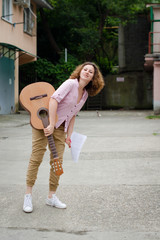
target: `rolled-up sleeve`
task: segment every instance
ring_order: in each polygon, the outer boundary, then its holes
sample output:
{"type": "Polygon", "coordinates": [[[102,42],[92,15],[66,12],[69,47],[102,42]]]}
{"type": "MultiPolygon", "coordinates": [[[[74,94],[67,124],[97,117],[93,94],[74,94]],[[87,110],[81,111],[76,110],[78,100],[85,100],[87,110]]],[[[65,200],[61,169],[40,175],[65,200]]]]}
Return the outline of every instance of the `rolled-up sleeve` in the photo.
{"type": "Polygon", "coordinates": [[[67,80],[63,83],[61,85],[53,94],[51,97],[52,98],[56,99],[59,104],[63,98],[64,99],[65,96],[69,93],[72,88],[74,83],[73,80],[69,79],[70,80],[67,80]]]}

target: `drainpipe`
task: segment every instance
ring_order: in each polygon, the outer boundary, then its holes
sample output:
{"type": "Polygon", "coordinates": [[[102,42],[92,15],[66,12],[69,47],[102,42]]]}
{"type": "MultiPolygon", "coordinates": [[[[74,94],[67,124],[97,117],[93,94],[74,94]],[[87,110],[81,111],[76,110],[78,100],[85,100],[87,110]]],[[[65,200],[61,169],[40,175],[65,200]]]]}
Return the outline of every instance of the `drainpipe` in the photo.
{"type": "Polygon", "coordinates": [[[150,38],[151,42],[150,41],[151,46],[150,44],[151,48],[151,53],[153,53],[153,38],[154,26],[153,28],[154,24],[153,26],[154,22],[154,18],[153,7],[150,7],[150,12],[151,26],[151,34],[150,38]]]}

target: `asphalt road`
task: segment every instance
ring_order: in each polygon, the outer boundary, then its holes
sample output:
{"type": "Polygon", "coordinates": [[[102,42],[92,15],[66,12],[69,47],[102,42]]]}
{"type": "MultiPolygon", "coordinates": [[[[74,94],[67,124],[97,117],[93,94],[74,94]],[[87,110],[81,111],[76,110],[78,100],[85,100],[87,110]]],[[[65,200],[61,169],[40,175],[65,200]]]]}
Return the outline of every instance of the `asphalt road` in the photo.
{"type": "Polygon", "coordinates": [[[48,191],[49,165],[49,151],[46,152],[44,159],[40,167],[37,181],[33,191],[33,200],[34,210],[32,214],[27,214],[22,211],[23,199],[25,191],[25,184],[26,172],[31,151],[31,128],[29,122],[29,115],[23,112],[13,115],[0,115],[0,231],[0,240],[40,240],[38,239],[70,240],[156,240],[160,239],[160,129],[160,119],[150,120],[145,117],[154,113],[151,111],[100,111],[100,116],[94,111],[84,112],[79,113],[76,118],[75,131],[87,136],[87,140],[83,146],[79,160],[76,164],[71,158],[70,149],[66,147],[64,158],[64,173],[61,178],[57,194],[61,201],[67,203],[67,209],[57,209],[45,205],[45,201],[48,191]]]}

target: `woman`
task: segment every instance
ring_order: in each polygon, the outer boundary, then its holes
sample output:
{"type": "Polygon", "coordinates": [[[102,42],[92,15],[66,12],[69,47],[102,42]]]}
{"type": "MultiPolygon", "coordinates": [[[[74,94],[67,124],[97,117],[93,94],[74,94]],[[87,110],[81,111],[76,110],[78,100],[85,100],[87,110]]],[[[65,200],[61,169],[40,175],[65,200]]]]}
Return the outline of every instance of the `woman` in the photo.
{"type": "MultiPolygon", "coordinates": [[[[55,144],[58,155],[61,162],[63,161],[63,155],[65,147],[65,143],[71,148],[71,142],[70,138],[73,131],[74,124],[76,115],[80,110],[86,101],[88,96],[94,96],[100,92],[104,85],[104,81],[101,73],[96,64],[90,62],[86,62],[81,65],[79,65],[71,75],[69,79],[64,82],[52,95],[49,104],[49,116],[50,123],[47,128],[43,130],[39,130],[32,128],[32,152],[28,168],[27,174],[27,178],[26,182],[27,184],[26,193],[24,197],[24,201],[23,210],[28,213],[33,211],[32,198],[32,189],[35,183],[37,177],[38,169],[42,161],[47,145],[47,136],[53,134],[55,144]],[[56,113],[58,116],[58,122],[56,122],[56,113]]],[[[57,197],[55,193],[58,186],[59,181],[59,177],[54,172],[52,167],[53,161],[52,153],[50,156],[50,163],[51,167],[50,171],[49,188],[49,192],[48,196],[46,200],[46,204],[54,207],[61,208],[66,208],[66,204],[62,203],[57,197]]]]}

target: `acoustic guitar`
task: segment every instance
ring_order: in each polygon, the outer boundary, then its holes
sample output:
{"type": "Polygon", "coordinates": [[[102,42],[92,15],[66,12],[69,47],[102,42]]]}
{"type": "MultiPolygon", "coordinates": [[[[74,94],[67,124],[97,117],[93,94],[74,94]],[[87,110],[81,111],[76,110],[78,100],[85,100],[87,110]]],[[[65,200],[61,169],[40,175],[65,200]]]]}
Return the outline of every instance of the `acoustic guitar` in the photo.
{"type": "MultiPolygon", "coordinates": [[[[50,96],[54,93],[55,89],[54,88],[51,84],[44,82],[38,82],[30,84],[23,88],[20,94],[20,102],[23,108],[30,113],[30,123],[33,128],[38,129],[42,129],[46,128],[49,124],[49,102],[50,96]]],[[[54,171],[56,175],[61,176],[59,175],[63,174],[63,170],[62,165],[58,157],[53,137],[53,135],[47,136],[49,144],[54,160],[52,164],[53,170],[54,171]]],[[[56,120],[57,122],[58,118],[56,115],[56,120]]]]}

